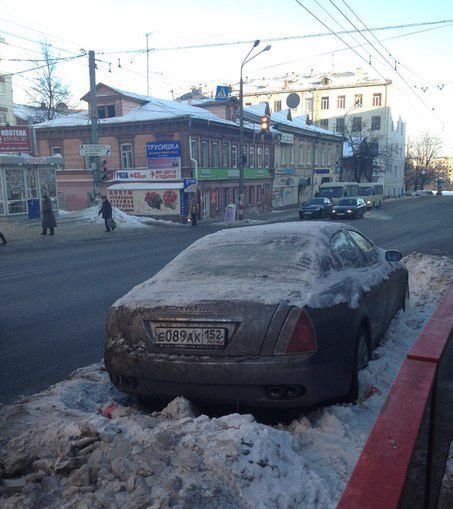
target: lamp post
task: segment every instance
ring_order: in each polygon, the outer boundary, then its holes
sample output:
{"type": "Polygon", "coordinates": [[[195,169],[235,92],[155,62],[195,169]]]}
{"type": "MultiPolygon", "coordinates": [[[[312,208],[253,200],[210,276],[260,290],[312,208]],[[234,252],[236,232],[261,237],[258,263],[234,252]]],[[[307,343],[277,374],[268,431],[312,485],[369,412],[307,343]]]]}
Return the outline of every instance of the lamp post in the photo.
{"type": "Polygon", "coordinates": [[[239,219],[243,221],[244,215],[244,169],[245,155],[243,149],[244,137],[243,126],[244,122],[243,115],[243,69],[246,64],[262,53],[271,49],[271,45],[268,45],[263,49],[254,55],[250,56],[254,48],[258,46],[261,40],[255,40],[252,47],[244,59],[241,64],[240,71],[239,105],[239,133],[240,137],[239,156],[239,198],[238,202],[239,208],[239,219]]]}

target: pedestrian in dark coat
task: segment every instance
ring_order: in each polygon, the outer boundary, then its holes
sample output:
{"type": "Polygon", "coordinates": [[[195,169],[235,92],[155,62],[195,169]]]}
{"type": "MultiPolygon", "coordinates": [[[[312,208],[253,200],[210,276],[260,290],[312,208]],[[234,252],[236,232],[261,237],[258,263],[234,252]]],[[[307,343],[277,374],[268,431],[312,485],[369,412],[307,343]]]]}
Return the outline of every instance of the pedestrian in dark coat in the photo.
{"type": "Polygon", "coordinates": [[[54,228],[57,226],[55,217],[52,208],[52,204],[50,199],[47,195],[43,195],[42,202],[42,235],[46,235],[48,227],[50,230],[50,235],[54,235],[54,228]]]}
{"type": "Polygon", "coordinates": [[[101,196],[102,201],[102,205],[100,211],[99,209],[98,215],[102,214],[102,218],[103,218],[105,223],[106,233],[114,230],[117,224],[113,221],[112,214],[112,208],[111,204],[105,195],[101,196]]]}
{"type": "Polygon", "coordinates": [[[191,205],[190,206],[190,210],[189,212],[191,220],[192,226],[196,226],[197,224],[198,205],[197,205],[196,201],[192,201],[191,205]]]}
{"type": "Polygon", "coordinates": [[[0,231],[0,238],[2,241],[2,245],[8,244],[7,243],[6,238],[4,236],[0,231]]]}

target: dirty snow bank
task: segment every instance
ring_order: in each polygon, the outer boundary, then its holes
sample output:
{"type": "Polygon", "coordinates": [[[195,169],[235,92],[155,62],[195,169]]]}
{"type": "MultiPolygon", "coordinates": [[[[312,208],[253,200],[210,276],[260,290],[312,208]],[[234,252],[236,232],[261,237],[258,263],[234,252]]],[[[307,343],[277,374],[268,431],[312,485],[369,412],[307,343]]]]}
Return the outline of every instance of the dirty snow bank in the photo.
{"type": "Polygon", "coordinates": [[[247,509],[332,508],[336,505],[402,361],[431,314],[448,283],[453,280],[453,262],[450,258],[413,254],[404,259],[410,271],[411,300],[405,313],[400,312],[392,322],[373,360],[363,374],[364,389],[357,405],[335,405],[304,412],[289,424],[271,426],[258,423],[252,415],[231,414],[216,418],[200,415],[196,407],[183,398],[176,398],[161,412],[148,413],[133,401],[113,388],[101,363],[80,369],[67,380],[43,392],[0,408],[0,470],[2,478],[0,504],[2,508],[99,509],[158,509],[170,507],[177,509],[247,509]]]}

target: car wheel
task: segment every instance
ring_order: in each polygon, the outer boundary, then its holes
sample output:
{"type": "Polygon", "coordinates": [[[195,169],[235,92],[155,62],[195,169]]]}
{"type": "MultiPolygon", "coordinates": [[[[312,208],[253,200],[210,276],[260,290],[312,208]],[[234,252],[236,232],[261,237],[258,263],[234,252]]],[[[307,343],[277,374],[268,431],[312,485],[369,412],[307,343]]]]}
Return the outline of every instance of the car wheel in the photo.
{"type": "Polygon", "coordinates": [[[348,402],[353,402],[357,401],[360,387],[359,372],[367,366],[370,359],[370,353],[368,335],[364,327],[361,327],[358,334],[352,370],[352,377],[350,389],[345,399],[348,402]]]}

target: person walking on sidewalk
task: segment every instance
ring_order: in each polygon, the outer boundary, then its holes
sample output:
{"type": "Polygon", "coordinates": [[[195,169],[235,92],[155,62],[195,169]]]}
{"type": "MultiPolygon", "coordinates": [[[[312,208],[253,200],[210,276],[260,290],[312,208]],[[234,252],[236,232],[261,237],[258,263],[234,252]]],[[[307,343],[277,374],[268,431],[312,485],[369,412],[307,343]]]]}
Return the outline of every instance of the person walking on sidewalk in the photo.
{"type": "Polygon", "coordinates": [[[0,238],[2,241],[2,245],[6,245],[7,243],[6,239],[2,233],[0,231],[0,238]]]}
{"type": "Polygon", "coordinates": [[[190,207],[190,215],[192,226],[196,226],[197,224],[198,205],[197,205],[196,201],[192,201],[190,207]]]}
{"type": "Polygon", "coordinates": [[[54,235],[54,228],[57,226],[54,214],[52,208],[52,204],[50,199],[45,193],[42,198],[42,235],[47,235],[47,229],[50,228],[50,235],[54,235]]]}
{"type": "Polygon", "coordinates": [[[102,217],[104,220],[106,230],[104,231],[109,232],[115,230],[116,224],[113,219],[112,214],[112,208],[111,204],[105,195],[101,195],[102,203],[101,209],[99,210],[98,215],[102,214],[102,217]]]}

